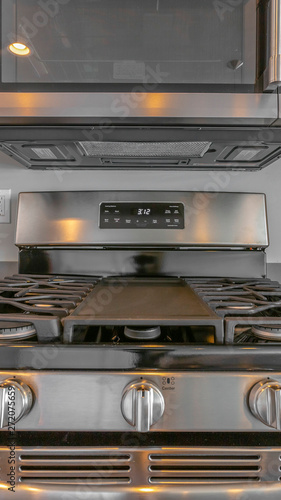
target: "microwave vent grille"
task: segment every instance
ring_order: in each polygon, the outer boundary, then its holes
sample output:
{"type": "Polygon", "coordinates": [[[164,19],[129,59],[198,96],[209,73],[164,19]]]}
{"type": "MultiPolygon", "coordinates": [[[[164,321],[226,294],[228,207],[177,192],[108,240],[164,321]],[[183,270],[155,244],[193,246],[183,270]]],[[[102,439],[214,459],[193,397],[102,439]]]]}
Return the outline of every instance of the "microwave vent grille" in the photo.
{"type": "Polygon", "coordinates": [[[99,157],[138,158],[142,158],[179,157],[184,157],[188,158],[195,157],[203,157],[211,145],[211,142],[186,142],[182,141],[176,142],[125,142],[91,141],[81,141],[76,143],[77,146],[81,151],[84,156],[91,157],[99,157]]]}

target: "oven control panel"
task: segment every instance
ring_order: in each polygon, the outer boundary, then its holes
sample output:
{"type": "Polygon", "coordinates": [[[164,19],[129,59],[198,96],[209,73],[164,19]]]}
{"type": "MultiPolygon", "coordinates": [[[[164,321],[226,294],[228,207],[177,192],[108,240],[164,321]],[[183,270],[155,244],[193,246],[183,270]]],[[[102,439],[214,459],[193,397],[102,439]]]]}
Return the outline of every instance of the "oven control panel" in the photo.
{"type": "Polygon", "coordinates": [[[184,229],[184,205],[181,203],[150,203],[138,202],[134,203],[126,202],[120,203],[100,203],[100,228],[117,229],[115,228],[126,229],[139,229],[143,228],[148,229],[184,229]]]}

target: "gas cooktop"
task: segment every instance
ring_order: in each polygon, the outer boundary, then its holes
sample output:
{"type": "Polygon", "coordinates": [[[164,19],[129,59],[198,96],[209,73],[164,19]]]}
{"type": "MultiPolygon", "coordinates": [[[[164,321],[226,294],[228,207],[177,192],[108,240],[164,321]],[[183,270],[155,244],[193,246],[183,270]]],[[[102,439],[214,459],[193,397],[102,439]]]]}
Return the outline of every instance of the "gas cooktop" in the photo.
{"type": "Polygon", "coordinates": [[[281,342],[281,286],[278,282],[267,279],[260,279],[200,278],[196,279],[167,277],[163,278],[122,276],[109,277],[102,279],[97,277],[36,275],[17,274],[0,281],[0,342],[5,343],[25,342],[40,343],[87,343],[93,345],[121,346],[129,344],[151,346],[167,345],[214,344],[228,343],[232,344],[275,343],[281,342]]]}

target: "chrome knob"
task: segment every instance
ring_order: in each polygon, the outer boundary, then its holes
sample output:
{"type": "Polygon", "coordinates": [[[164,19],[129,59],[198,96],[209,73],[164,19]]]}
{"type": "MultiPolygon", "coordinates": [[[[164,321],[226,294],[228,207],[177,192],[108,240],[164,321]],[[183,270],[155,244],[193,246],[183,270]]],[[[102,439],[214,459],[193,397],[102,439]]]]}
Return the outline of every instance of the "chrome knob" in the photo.
{"type": "Polygon", "coordinates": [[[152,383],[147,381],[135,381],[126,387],[122,396],[121,409],[123,416],[128,423],[135,428],[137,432],[148,432],[151,426],[160,419],[164,412],[165,404],[163,396],[158,387],[152,383]]]}
{"type": "Polygon", "coordinates": [[[11,427],[30,411],[32,404],[33,400],[32,391],[26,384],[19,380],[13,379],[7,379],[0,383],[0,428],[11,426],[11,427]]]}
{"type": "Polygon", "coordinates": [[[257,383],[252,389],[249,396],[249,405],[252,412],[258,419],[268,426],[281,431],[281,384],[274,380],[268,378],[257,383]]]}

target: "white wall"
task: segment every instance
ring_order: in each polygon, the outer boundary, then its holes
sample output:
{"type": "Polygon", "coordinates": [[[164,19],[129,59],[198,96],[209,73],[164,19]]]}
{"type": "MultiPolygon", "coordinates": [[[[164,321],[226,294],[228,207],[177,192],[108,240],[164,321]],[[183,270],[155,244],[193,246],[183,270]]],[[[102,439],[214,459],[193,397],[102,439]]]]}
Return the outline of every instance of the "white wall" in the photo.
{"type": "Polygon", "coordinates": [[[246,173],[228,172],[195,172],[113,171],[102,172],[98,171],[62,172],[46,171],[36,171],[28,170],[0,152],[0,189],[12,189],[12,207],[11,224],[0,224],[0,261],[17,261],[17,249],[14,245],[17,197],[20,191],[76,190],[131,190],[135,189],[166,190],[215,190],[254,192],[261,192],[267,195],[268,216],[269,224],[270,246],[267,252],[269,262],[281,262],[281,161],[277,161],[271,166],[259,172],[246,173]]]}

